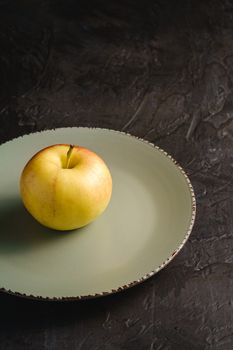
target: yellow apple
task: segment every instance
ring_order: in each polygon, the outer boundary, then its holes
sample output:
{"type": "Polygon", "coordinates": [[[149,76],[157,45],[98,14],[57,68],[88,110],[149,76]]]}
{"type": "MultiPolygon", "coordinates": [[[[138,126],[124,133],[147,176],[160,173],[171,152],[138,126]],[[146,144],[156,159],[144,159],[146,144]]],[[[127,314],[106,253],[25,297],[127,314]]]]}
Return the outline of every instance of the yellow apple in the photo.
{"type": "Polygon", "coordinates": [[[20,191],[23,202],[26,208],[33,217],[39,222],[47,227],[58,230],[70,230],[84,226],[91,222],[105,210],[110,200],[112,191],[112,180],[110,172],[104,161],[95,153],[83,147],[64,144],[56,144],[43,149],[33,156],[26,165],[22,172],[20,180],[20,191]]]}

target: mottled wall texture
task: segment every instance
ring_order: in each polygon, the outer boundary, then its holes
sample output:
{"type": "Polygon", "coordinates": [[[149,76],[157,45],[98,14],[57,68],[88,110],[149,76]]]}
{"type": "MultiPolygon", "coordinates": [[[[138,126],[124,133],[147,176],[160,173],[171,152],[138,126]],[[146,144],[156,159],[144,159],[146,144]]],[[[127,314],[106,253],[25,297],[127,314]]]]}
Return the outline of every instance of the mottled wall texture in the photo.
{"type": "Polygon", "coordinates": [[[125,131],[149,140],[169,152],[186,170],[195,188],[198,206],[196,223],[192,235],[182,251],[169,266],[146,282],[125,292],[98,300],[62,304],[30,301],[0,294],[0,349],[5,350],[132,350],[233,350],[233,200],[233,0],[142,0],[94,0],[24,0],[20,1],[0,0],[0,142],[34,131],[64,126],[97,126],[125,131]]]}

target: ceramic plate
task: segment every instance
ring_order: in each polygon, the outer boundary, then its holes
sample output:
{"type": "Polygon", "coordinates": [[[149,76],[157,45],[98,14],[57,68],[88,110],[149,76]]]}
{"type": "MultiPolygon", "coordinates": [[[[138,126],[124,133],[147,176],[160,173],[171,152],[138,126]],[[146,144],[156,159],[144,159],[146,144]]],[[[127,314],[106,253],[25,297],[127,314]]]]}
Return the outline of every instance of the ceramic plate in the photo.
{"type": "Polygon", "coordinates": [[[0,289],[20,295],[38,298],[48,298],[52,300],[93,297],[112,293],[132,286],[148,278],[165,266],[180,250],[190,234],[194,222],[195,212],[195,199],[191,184],[184,172],[169,155],[160,149],[144,141],[123,133],[104,129],[76,128],[62,128],[28,135],[15,139],[0,146],[0,271],[0,289]],[[39,224],[27,213],[22,204],[19,193],[19,177],[26,162],[39,150],[49,145],[58,143],[66,143],[82,145],[94,151],[102,157],[110,168],[113,180],[113,192],[110,204],[102,216],[84,228],[64,233],[47,229],[39,224]]]}

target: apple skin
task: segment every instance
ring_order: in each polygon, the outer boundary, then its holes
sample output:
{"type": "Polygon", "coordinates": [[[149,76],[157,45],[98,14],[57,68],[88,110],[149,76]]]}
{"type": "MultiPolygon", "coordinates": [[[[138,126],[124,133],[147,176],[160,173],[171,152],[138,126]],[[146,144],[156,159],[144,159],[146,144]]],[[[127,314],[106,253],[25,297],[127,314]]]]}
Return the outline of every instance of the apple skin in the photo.
{"type": "Polygon", "coordinates": [[[20,191],[23,203],[28,211],[38,222],[47,227],[57,230],[71,230],[85,226],[99,216],[105,210],[109,203],[112,192],[112,178],[109,169],[103,160],[95,153],[83,147],[77,146],[73,146],[69,160],[69,165],[67,169],[67,153],[71,146],[67,144],[57,144],[45,148],[34,155],[25,166],[20,177],[20,191]]]}

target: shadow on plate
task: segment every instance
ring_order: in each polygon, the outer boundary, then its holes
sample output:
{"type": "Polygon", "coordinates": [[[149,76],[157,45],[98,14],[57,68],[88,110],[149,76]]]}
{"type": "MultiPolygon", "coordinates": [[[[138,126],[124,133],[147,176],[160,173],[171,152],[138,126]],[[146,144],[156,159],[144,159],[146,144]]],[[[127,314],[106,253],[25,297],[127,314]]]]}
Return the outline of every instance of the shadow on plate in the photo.
{"type": "Polygon", "coordinates": [[[0,202],[0,253],[4,254],[14,253],[22,251],[29,250],[36,246],[40,246],[51,243],[61,239],[75,231],[61,232],[46,228],[38,223],[26,210],[20,200],[17,199],[7,203],[0,202]]]}

